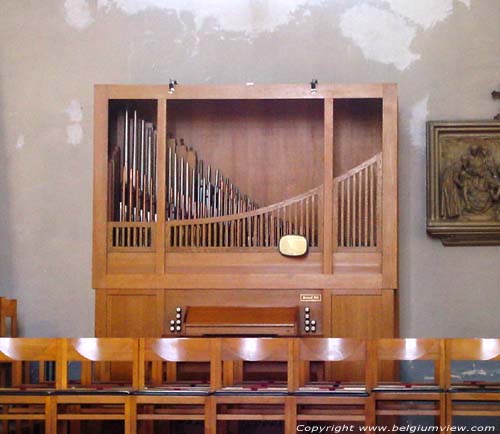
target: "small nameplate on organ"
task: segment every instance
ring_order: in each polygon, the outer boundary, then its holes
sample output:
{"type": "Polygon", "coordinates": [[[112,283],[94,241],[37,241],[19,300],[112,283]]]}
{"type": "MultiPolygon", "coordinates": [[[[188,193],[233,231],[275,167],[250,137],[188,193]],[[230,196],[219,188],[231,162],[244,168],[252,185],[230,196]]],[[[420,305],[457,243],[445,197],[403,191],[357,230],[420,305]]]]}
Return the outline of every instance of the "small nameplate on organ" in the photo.
{"type": "Polygon", "coordinates": [[[282,255],[295,257],[298,256],[302,256],[306,254],[308,245],[307,240],[305,237],[298,235],[285,235],[280,239],[279,246],[279,251],[282,255]]]}

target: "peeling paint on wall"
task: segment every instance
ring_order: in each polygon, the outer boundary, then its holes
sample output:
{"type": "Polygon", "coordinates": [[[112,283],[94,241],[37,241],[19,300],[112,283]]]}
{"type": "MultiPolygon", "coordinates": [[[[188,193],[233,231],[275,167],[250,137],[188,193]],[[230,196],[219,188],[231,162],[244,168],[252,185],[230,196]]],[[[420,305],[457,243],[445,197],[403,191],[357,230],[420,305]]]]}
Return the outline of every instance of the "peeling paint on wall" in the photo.
{"type": "Polygon", "coordinates": [[[75,28],[79,30],[83,30],[89,26],[95,21],[91,14],[89,3],[87,0],[65,0],[64,5],[65,13],[65,17],[66,23],[75,28]]]}
{"type": "MultiPolygon", "coordinates": [[[[420,54],[413,52],[411,48],[412,43],[419,31],[426,31],[448,18],[454,11],[454,0],[421,0],[417,2],[410,2],[406,0],[382,0],[382,2],[369,1],[352,7],[343,13],[341,17],[340,26],[343,35],[351,40],[360,48],[367,59],[387,64],[391,64],[401,71],[405,70],[414,62],[420,58],[420,54]]],[[[470,0],[459,0],[470,9],[470,0]]]]}
{"type": "Polygon", "coordinates": [[[450,15],[453,13],[453,0],[421,0],[417,1],[399,0],[385,0],[385,1],[393,12],[409,20],[426,30],[432,27],[438,23],[445,20],[450,15]]]}
{"type": "Polygon", "coordinates": [[[468,7],[470,10],[471,5],[471,1],[473,0],[457,0],[462,3],[468,7]]]}
{"type": "Polygon", "coordinates": [[[352,40],[362,51],[365,58],[387,64],[392,64],[400,70],[404,70],[421,56],[412,52],[410,46],[416,34],[416,27],[408,24],[406,19],[388,10],[384,10],[368,4],[360,4],[349,9],[340,17],[340,28],[344,36],[352,40]]]}
{"type": "Polygon", "coordinates": [[[83,113],[81,105],[78,100],[74,99],[73,99],[65,110],[65,112],[68,116],[70,121],[73,122],[81,122],[83,118],[83,113]]]}
{"type": "Polygon", "coordinates": [[[64,112],[68,115],[69,120],[71,124],[67,126],[66,130],[67,132],[67,143],[73,145],[77,145],[81,143],[83,139],[83,130],[81,124],[83,118],[83,114],[82,110],[81,105],[77,99],[73,99],[65,110],[64,112]]]}
{"type": "MultiPolygon", "coordinates": [[[[320,4],[321,0],[276,0],[272,1],[258,0],[235,0],[231,1],[211,0],[97,0],[97,10],[109,13],[115,8],[129,16],[134,15],[150,10],[159,10],[179,14],[183,12],[191,13],[194,17],[197,28],[200,29],[204,21],[208,18],[215,18],[221,30],[249,33],[250,34],[273,31],[279,26],[290,21],[293,12],[303,7],[314,4],[320,4]]],[[[89,0],[66,0],[65,5],[68,24],[80,29],[89,26],[94,20],[90,13],[89,0]]]]}
{"type": "Polygon", "coordinates": [[[68,127],[67,128],[67,140],[68,144],[74,145],[74,146],[79,144],[82,142],[83,136],[83,130],[81,124],[77,123],[66,126],[68,127]]]}
{"type": "Polygon", "coordinates": [[[411,112],[411,116],[409,124],[409,133],[411,141],[410,144],[414,147],[422,150],[425,154],[425,135],[426,121],[428,117],[428,109],[429,95],[427,95],[412,106],[411,112]]]}
{"type": "Polygon", "coordinates": [[[20,134],[17,139],[16,144],[16,149],[22,149],[24,147],[25,143],[24,135],[22,134],[20,134]]]}

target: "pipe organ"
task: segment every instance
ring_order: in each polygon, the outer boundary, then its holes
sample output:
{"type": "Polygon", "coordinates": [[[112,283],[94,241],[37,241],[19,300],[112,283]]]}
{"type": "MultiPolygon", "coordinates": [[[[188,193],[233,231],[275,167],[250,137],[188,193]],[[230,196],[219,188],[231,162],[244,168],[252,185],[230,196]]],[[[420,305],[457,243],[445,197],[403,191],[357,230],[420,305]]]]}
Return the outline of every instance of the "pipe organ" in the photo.
{"type": "Polygon", "coordinates": [[[96,291],[96,336],[160,336],[232,334],[391,337],[396,333],[397,267],[397,90],[393,84],[336,85],[319,83],[314,90],[305,85],[202,86],[147,86],[99,85],[95,86],[93,284],[96,291]],[[304,236],[308,253],[297,257],[282,256],[277,248],[284,235],[304,236]]]}

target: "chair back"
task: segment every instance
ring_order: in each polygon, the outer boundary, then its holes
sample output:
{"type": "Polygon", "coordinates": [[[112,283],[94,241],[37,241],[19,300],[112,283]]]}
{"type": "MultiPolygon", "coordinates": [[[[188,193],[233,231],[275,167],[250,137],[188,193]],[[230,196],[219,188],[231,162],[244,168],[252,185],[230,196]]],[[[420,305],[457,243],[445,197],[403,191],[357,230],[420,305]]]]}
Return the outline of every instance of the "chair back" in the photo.
{"type": "Polygon", "coordinates": [[[68,362],[81,362],[81,386],[90,386],[94,381],[94,374],[97,374],[100,382],[110,381],[109,374],[109,369],[105,369],[105,365],[99,362],[128,362],[131,368],[130,385],[134,388],[138,386],[139,352],[139,340],[135,338],[72,338],[64,339],[62,345],[62,363],[64,372],[63,383],[63,387],[66,388],[68,383],[68,362]]]}
{"type": "Polygon", "coordinates": [[[434,362],[434,383],[439,386],[444,387],[445,349],[444,340],[435,338],[387,338],[374,340],[375,350],[376,364],[373,371],[375,375],[375,385],[379,380],[378,374],[381,370],[381,362],[388,361],[415,361],[422,360],[434,362]]]}
{"type": "Polygon", "coordinates": [[[165,363],[167,367],[166,374],[168,382],[177,381],[176,366],[179,362],[208,362],[210,366],[209,371],[211,388],[215,388],[216,377],[218,372],[220,373],[220,364],[219,355],[220,349],[217,343],[218,339],[208,338],[141,338],[139,346],[139,387],[144,387],[146,383],[146,365],[151,363],[151,382],[154,386],[162,384],[164,370],[162,366],[165,363]]]}
{"type": "Polygon", "coordinates": [[[446,387],[451,387],[452,369],[451,365],[453,361],[500,361],[500,339],[488,338],[455,338],[446,340],[446,365],[445,369],[446,375],[446,387]]]}
{"type": "Polygon", "coordinates": [[[362,361],[366,360],[366,341],[361,339],[347,338],[303,338],[298,340],[298,356],[300,361],[326,361],[330,362],[347,361],[362,361]]]}
{"type": "Polygon", "coordinates": [[[51,366],[56,366],[54,374],[56,387],[60,387],[62,379],[61,366],[59,362],[61,353],[61,339],[57,338],[8,338],[2,337],[0,340],[0,362],[8,362],[12,363],[12,376],[11,380],[12,386],[19,386],[23,384],[33,384],[30,373],[31,362],[38,362],[38,384],[47,383],[50,379],[48,373],[45,369],[46,362],[52,362],[51,366]],[[23,369],[22,364],[27,365],[28,369],[23,369]],[[23,373],[25,378],[23,380],[23,373]]]}
{"type": "Polygon", "coordinates": [[[293,338],[270,338],[248,337],[228,337],[220,339],[220,359],[224,365],[223,382],[225,386],[233,384],[236,381],[241,380],[242,375],[233,375],[235,371],[234,367],[240,365],[241,367],[241,362],[286,362],[287,366],[287,386],[290,391],[293,387],[294,367],[294,342],[293,338]]]}
{"type": "Polygon", "coordinates": [[[300,338],[296,340],[296,357],[299,369],[298,376],[299,386],[302,386],[310,380],[310,362],[362,362],[364,367],[364,377],[363,381],[368,389],[369,370],[370,366],[367,362],[367,344],[365,340],[354,338],[300,338]]]}
{"type": "Polygon", "coordinates": [[[13,299],[8,299],[4,297],[0,297],[0,337],[18,337],[17,318],[17,300],[13,299]],[[8,321],[10,319],[10,327],[8,321]]]}

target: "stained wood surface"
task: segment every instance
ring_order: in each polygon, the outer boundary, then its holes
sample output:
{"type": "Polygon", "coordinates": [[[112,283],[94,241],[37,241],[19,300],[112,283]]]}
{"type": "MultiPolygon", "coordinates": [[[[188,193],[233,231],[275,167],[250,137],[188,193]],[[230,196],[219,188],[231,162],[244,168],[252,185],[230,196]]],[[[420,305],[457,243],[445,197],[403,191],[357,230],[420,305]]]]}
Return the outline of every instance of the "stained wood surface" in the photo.
{"type": "Polygon", "coordinates": [[[322,100],[197,100],[168,101],[168,115],[167,124],[168,132],[179,138],[183,138],[186,144],[193,147],[206,166],[218,169],[255,202],[262,206],[270,205],[303,193],[322,184],[323,164],[322,152],[323,146],[323,131],[322,100]]]}
{"type": "Polygon", "coordinates": [[[212,307],[188,306],[186,315],[185,322],[187,328],[194,327],[225,327],[229,328],[234,327],[256,327],[260,326],[271,327],[296,327],[298,317],[297,312],[297,308],[275,307],[263,307],[257,308],[228,306],[230,307],[212,307]]]}

